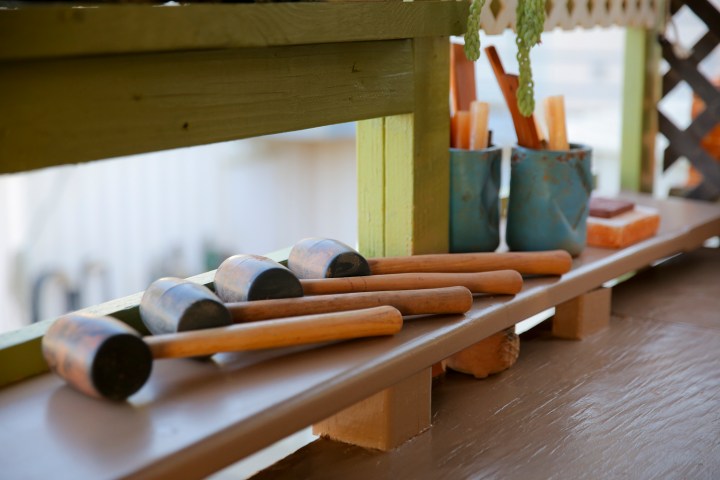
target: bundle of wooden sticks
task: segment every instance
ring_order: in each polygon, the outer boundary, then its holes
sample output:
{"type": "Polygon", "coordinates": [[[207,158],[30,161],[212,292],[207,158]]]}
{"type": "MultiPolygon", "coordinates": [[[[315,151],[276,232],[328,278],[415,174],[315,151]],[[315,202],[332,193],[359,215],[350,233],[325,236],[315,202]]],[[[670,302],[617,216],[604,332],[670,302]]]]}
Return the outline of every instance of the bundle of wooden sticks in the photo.
{"type": "MultiPolygon", "coordinates": [[[[490,144],[488,128],[489,104],[476,99],[474,64],[466,58],[461,44],[451,44],[450,99],[451,123],[451,148],[476,150],[487,148],[490,144]]],[[[526,117],[521,114],[517,105],[518,76],[506,73],[495,48],[490,45],[485,51],[512,117],[517,136],[519,146],[535,149],[569,150],[567,135],[564,100],[562,95],[547,97],[544,101],[544,110],[548,133],[547,137],[543,134],[543,129],[535,115],[526,117]]]]}

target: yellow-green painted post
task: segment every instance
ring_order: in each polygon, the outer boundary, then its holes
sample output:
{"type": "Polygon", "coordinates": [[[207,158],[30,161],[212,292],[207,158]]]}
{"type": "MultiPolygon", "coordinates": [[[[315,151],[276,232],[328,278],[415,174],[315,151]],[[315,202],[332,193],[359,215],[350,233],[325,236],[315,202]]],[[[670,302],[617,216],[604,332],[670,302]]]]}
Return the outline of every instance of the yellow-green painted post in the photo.
{"type": "Polygon", "coordinates": [[[624,78],[621,158],[621,188],[627,190],[638,191],[640,187],[641,161],[642,155],[642,115],[644,92],[645,60],[645,31],[638,28],[628,28],[626,34],[624,78]]]}
{"type": "Polygon", "coordinates": [[[656,40],[657,29],[647,29],[631,27],[627,29],[625,52],[622,131],[621,158],[621,188],[627,190],[649,192],[653,191],[655,171],[655,144],[658,127],[656,108],[660,97],[660,79],[659,70],[660,50],[656,40]]]}
{"type": "Polygon", "coordinates": [[[358,127],[359,236],[361,252],[368,255],[401,255],[448,251],[449,168],[448,161],[449,117],[448,106],[449,60],[448,37],[413,39],[414,84],[407,87],[415,89],[413,113],[391,116],[373,123],[365,122],[358,127]],[[378,142],[384,142],[382,154],[377,146],[378,142]],[[379,172],[384,172],[384,178],[379,178],[379,172]]]}
{"type": "Polygon", "coordinates": [[[385,117],[381,118],[359,121],[357,125],[357,160],[358,182],[358,229],[360,250],[366,255],[374,257],[384,256],[385,250],[385,117]]]}

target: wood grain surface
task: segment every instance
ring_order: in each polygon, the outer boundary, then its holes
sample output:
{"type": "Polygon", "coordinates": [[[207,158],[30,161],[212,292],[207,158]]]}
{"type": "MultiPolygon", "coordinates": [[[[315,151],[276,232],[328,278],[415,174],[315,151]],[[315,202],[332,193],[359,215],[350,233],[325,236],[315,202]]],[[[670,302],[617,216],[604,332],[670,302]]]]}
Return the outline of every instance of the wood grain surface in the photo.
{"type": "Polygon", "coordinates": [[[715,478],[720,470],[720,444],[718,440],[720,385],[720,318],[717,313],[720,284],[716,281],[720,258],[720,249],[697,251],[655,268],[615,288],[617,305],[610,328],[578,343],[549,338],[549,331],[532,332],[523,339],[523,353],[513,369],[480,382],[451,372],[433,390],[433,428],[387,455],[320,439],[252,479],[257,480],[294,478],[315,479],[345,478],[413,479],[462,478],[715,478]]]}
{"type": "Polygon", "coordinates": [[[334,3],[318,2],[241,4],[189,4],[172,7],[161,7],[150,5],[104,5],[100,8],[81,9],[59,4],[28,8],[0,10],[0,60],[107,54],[277,46],[305,44],[381,40],[462,34],[469,5],[465,2],[427,1],[419,2],[381,2],[373,1],[334,3]]]}
{"type": "Polygon", "coordinates": [[[448,102],[449,51],[446,37],[413,39],[414,72],[413,113],[385,117],[382,121],[364,122],[358,129],[358,146],[360,166],[358,170],[359,250],[364,255],[402,255],[448,251],[449,197],[449,171],[447,142],[449,137],[448,102]]]}
{"type": "Polygon", "coordinates": [[[0,101],[4,112],[0,119],[0,174],[152,151],[231,140],[412,111],[414,107],[413,74],[413,48],[410,39],[382,42],[333,43],[329,44],[91,57],[3,63],[0,69],[0,101]]]}
{"type": "MultiPolygon", "coordinates": [[[[63,384],[62,380],[52,375],[40,375],[0,389],[0,421],[2,425],[0,458],[8,478],[98,479],[131,476],[138,478],[201,478],[249,454],[329,416],[408,377],[418,371],[517,322],[672,253],[696,249],[707,237],[720,234],[720,216],[715,205],[676,199],[661,201],[638,195],[626,198],[662,209],[664,221],[658,236],[617,252],[590,248],[574,261],[573,270],[560,278],[528,278],[522,291],[514,297],[477,297],[469,314],[440,316],[407,320],[402,331],[391,337],[358,340],[317,348],[295,347],[269,351],[216,355],[208,362],[174,359],[156,362],[151,378],[141,390],[121,406],[86,398],[63,384]],[[43,462],[36,461],[37,452],[43,452],[43,462]]],[[[39,356],[39,340],[18,334],[2,339],[1,355],[3,380],[7,381],[5,365],[10,373],[28,375],[14,349],[36,342],[39,356]]],[[[583,352],[586,342],[579,342],[572,352],[577,356],[583,352]]],[[[700,362],[716,350],[699,349],[700,362]]],[[[687,351],[682,358],[694,361],[695,352],[687,351]]],[[[132,313],[132,302],[126,299],[122,304],[132,313]]],[[[108,312],[118,302],[101,307],[108,312]]],[[[615,350],[609,353],[616,357],[622,352],[615,350]]],[[[573,367],[575,358],[565,359],[573,367]]]]}
{"type": "Polygon", "coordinates": [[[524,275],[561,275],[568,272],[572,267],[572,259],[569,253],[563,250],[553,250],[551,251],[525,252],[489,252],[417,255],[412,256],[372,258],[367,260],[373,274],[393,274],[413,272],[482,272],[512,269],[524,275]]]}
{"type": "Polygon", "coordinates": [[[360,292],[437,288],[453,286],[464,286],[474,293],[517,294],[522,288],[522,276],[514,270],[500,270],[491,272],[465,273],[416,273],[377,275],[338,278],[308,279],[301,280],[302,287],[305,295],[323,295],[335,293],[360,292]]]}

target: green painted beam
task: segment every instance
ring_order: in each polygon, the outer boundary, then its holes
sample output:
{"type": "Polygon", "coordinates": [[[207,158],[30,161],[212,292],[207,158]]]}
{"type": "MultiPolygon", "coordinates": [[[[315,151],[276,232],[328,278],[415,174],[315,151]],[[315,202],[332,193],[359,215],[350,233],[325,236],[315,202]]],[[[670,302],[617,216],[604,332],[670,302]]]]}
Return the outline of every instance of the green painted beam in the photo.
{"type": "Polygon", "coordinates": [[[87,57],[58,60],[0,63],[0,174],[167,149],[218,142],[396,114],[412,111],[413,54],[411,40],[391,40],[379,42],[365,42],[134,55],[87,57]]]}
{"type": "Polygon", "coordinates": [[[458,35],[464,31],[469,2],[428,0],[419,2],[379,2],[375,1],[266,3],[250,4],[189,4],[170,7],[159,7],[155,5],[103,5],[93,8],[75,8],[68,4],[25,5],[21,8],[0,10],[0,59],[20,59],[193,50],[200,50],[385,40],[434,36],[458,35]]]}

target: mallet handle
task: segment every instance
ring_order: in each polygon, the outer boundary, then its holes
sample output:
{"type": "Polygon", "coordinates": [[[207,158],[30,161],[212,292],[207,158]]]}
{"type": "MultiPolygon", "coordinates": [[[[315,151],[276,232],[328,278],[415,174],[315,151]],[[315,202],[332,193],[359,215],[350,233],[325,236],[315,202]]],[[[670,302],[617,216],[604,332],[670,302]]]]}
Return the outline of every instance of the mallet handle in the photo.
{"type": "Polygon", "coordinates": [[[389,274],[413,272],[480,272],[509,269],[514,270],[524,275],[561,275],[570,271],[572,264],[572,257],[564,249],[539,252],[466,253],[442,254],[433,254],[398,257],[387,257],[368,259],[372,274],[389,274]]]}
{"type": "Polygon", "coordinates": [[[467,287],[472,293],[515,294],[521,290],[523,282],[522,277],[518,272],[511,270],[501,270],[492,272],[472,273],[406,273],[336,278],[312,279],[302,279],[301,282],[305,295],[321,295],[356,292],[424,289],[457,286],[467,287]]]}
{"type": "Polygon", "coordinates": [[[241,351],[290,346],[365,337],[396,334],[401,329],[403,322],[402,316],[397,309],[387,306],[362,310],[278,319],[268,322],[243,324],[217,328],[146,337],[144,339],[150,348],[154,358],[170,358],[204,356],[220,352],[241,351]]]}
{"type": "Polygon", "coordinates": [[[413,290],[351,293],[313,296],[283,299],[264,300],[226,304],[231,314],[233,322],[240,323],[298,315],[305,315],[352,310],[388,305],[397,309],[404,315],[441,314],[462,314],[472,307],[472,294],[466,287],[459,287],[413,290]]]}

